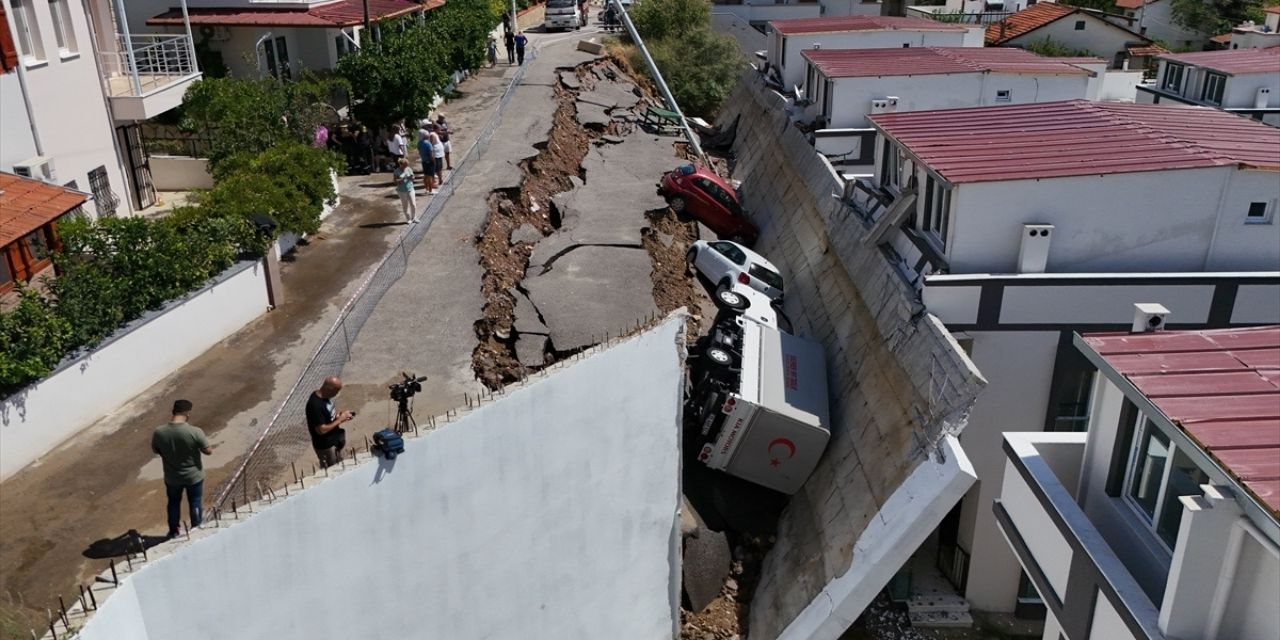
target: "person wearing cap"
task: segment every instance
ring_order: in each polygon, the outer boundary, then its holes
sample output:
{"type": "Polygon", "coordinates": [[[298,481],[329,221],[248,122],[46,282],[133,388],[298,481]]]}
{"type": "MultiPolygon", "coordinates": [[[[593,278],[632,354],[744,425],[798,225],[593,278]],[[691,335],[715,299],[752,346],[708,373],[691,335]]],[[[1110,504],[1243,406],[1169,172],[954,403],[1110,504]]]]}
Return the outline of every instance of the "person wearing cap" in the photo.
{"type": "Polygon", "coordinates": [[[451,129],[444,114],[438,112],[436,122],[436,130],[443,146],[446,169],[452,171],[453,169],[451,161],[451,148],[450,139],[451,129]]]}
{"type": "Polygon", "coordinates": [[[190,520],[189,528],[196,528],[202,523],[202,493],[204,477],[202,455],[212,455],[213,450],[203,430],[187,422],[194,405],[189,400],[179,399],[174,402],[170,422],[155,429],[151,441],[152,451],[161,457],[167,499],[168,539],[180,535],[180,523],[182,496],[185,491],[188,503],[190,520]]]}

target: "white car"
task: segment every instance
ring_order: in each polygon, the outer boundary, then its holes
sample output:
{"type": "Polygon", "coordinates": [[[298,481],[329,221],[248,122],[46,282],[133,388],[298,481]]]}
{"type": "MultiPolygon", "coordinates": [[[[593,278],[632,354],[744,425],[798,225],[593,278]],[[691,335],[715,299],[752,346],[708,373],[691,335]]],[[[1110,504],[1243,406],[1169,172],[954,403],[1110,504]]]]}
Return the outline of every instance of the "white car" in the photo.
{"type": "Polygon", "coordinates": [[[761,256],[741,245],[730,241],[699,241],[693,244],[685,258],[701,274],[716,287],[713,296],[718,305],[741,309],[746,307],[748,302],[743,295],[736,291],[737,285],[748,287],[775,301],[783,298],[784,281],[777,268],[761,256]]]}

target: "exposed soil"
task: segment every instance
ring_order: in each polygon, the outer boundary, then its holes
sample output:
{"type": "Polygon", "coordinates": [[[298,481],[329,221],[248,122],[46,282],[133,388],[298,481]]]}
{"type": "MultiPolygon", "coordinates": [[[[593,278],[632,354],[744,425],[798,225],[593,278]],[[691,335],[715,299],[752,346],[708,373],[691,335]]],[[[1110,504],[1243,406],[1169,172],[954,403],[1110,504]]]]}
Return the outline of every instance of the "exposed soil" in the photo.
{"type": "Polygon", "coordinates": [[[649,253],[654,266],[651,275],[654,300],[656,305],[664,315],[683,307],[693,316],[686,326],[686,337],[690,343],[700,334],[699,297],[692,271],[685,261],[685,256],[693,242],[697,240],[698,234],[696,223],[683,221],[667,207],[645,213],[651,225],[643,234],[642,245],[649,253]]]}
{"type": "Polygon", "coordinates": [[[733,550],[733,562],[731,573],[717,598],[701,612],[694,613],[681,606],[681,640],[725,640],[747,638],[749,606],[760,579],[764,557],[773,545],[773,538],[726,532],[733,550]]]}

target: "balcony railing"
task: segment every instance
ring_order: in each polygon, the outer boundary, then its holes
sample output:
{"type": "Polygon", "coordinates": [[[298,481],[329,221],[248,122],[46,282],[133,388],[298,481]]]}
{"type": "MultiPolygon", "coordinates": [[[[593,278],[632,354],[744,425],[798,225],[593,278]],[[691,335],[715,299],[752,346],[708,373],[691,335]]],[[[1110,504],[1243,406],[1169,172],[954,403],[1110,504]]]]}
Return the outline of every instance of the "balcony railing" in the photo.
{"type": "Polygon", "coordinates": [[[117,33],[117,52],[103,52],[103,61],[109,76],[106,80],[109,95],[113,97],[143,96],[198,73],[190,35],[157,34],[125,36],[117,33]]]}
{"type": "Polygon", "coordinates": [[[910,17],[920,17],[942,22],[971,25],[986,25],[999,22],[1013,15],[1014,12],[995,11],[991,12],[965,12],[949,10],[943,6],[908,6],[905,14],[910,17]]]}

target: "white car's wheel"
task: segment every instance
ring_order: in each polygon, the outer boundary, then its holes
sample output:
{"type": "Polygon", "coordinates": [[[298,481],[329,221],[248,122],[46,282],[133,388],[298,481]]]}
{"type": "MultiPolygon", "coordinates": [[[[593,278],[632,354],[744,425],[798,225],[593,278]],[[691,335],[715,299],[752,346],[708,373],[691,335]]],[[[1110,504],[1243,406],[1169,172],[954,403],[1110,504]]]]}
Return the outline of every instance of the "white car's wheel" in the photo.
{"type": "Polygon", "coordinates": [[[740,310],[746,307],[746,301],[743,296],[730,288],[725,284],[721,284],[714,293],[714,299],[718,305],[735,310],[740,310]]]}

